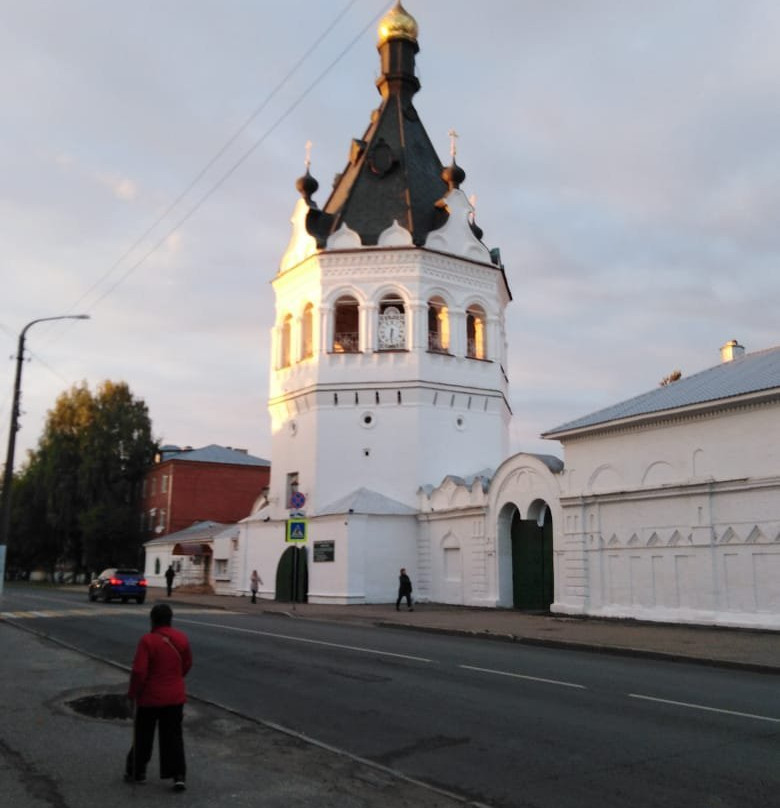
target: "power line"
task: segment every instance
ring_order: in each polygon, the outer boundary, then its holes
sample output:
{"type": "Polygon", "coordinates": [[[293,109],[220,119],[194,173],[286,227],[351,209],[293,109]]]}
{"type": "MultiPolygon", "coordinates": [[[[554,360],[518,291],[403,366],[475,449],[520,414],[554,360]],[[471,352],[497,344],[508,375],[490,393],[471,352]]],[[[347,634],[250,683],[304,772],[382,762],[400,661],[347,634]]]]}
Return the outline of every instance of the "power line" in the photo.
{"type": "MultiPolygon", "coordinates": [[[[93,284],[68,310],[74,310],[97,288],[108,279],[129,256],[140,246],[179,205],[260,114],[336,26],[358,0],[350,0],[328,26],[296,62],[240,127],[230,137],[187,186],[168,206],[164,212],[145,230],[98,281],[93,284]]],[[[106,298],[152,255],[200,209],[207,199],[221,187],[224,183],[300,104],[317,85],[341,60],[362,37],[366,30],[374,24],[385,11],[387,2],[383,1],[381,8],[372,18],[325,69],[298,97],[264,133],[197,201],[184,215],[109,287],[88,306],[91,311],[106,298]]]]}
{"type": "MultiPolygon", "coordinates": [[[[358,0],[350,0],[296,62],[240,127],[229,138],[186,187],[96,282],[74,302],[67,312],[72,311],[115,272],[119,267],[160,225],[173,212],[238,138],[265,109],[270,102],[324,40],[358,0]]],[[[303,101],[361,39],[365,33],[386,12],[386,0],[383,0],[380,8],[370,20],[325,69],[267,129],[263,134],[197,201],[145,254],[134,263],[94,301],[87,307],[93,310],[147,260],[202,207],[209,197],[215,193],[303,101]]],[[[51,372],[67,382],[64,377],[37,356],[34,357],[51,372]]],[[[4,411],[7,401],[3,401],[0,412],[4,411]]],[[[4,331],[12,332],[0,324],[4,331]]]]}

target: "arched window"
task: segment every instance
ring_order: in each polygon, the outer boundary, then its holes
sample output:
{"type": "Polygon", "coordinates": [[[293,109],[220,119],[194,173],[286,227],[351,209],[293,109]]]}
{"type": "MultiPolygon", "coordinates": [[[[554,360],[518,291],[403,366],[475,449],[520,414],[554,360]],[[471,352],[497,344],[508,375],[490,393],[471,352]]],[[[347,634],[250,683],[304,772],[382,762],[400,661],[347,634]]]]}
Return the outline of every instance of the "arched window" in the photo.
{"type": "Polygon", "coordinates": [[[450,345],[450,333],[448,309],[445,302],[442,298],[437,296],[432,298],[428,301],[428,350],[433,352],[448,353],[450,345]]]}
{"type": "Polygon", "coordinates": [[[288,314],[284,319],[282,324],[280,338],[280,368],[290,367],[291,338],[292,322],[292,315],[288,314]]]}
{"type": "Polygon", "coordinates": [[[402,299],[396,295],[392,294],[384,297],[380,302],[378,309],[377,336],[377,342],[379,350],[397,350],[406,348],[406,322],[404,305],[402,299]]]}
{"type": "Polygon", "coordinates": [[[359,303],[353,296],[342,296],[336,302],[334,309],[334,318],[333,353],[359,353],[359,303]]]}
{"type": "Polygon", "coordinates": [[[467,356],[471,358],[481,359],[485,359],[487,355],[486,334],[486,319],[484,309],[478,305],[472,305],[467,310],[467,356]]]}
{"type": "Polygon", "coordinates": [[[304,309],[301,324],[301,358],[305,359],[313,356],[313,306],[310,302],[304,309]]]}

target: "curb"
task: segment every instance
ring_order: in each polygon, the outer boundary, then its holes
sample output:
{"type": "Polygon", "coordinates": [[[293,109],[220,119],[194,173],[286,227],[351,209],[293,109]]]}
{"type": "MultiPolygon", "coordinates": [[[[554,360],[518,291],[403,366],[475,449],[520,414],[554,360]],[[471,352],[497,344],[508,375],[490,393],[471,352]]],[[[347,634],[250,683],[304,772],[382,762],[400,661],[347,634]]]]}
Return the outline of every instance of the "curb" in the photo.
{"type": "Polygon", "coordinates": [[[626,646],[620,646],[531,637],[508,634],[495,634],[486,629],[481,631],[383,622],[376,622],[376,627],[400,629],[512,643],[531,646],[575,651],[633,658],[640,658],[670,662],[676,662],[739,670],[771,675],[780,675],[780,666],[767,665],[756,663],[686,655],[680,653],[657,651],[626,646]]]}

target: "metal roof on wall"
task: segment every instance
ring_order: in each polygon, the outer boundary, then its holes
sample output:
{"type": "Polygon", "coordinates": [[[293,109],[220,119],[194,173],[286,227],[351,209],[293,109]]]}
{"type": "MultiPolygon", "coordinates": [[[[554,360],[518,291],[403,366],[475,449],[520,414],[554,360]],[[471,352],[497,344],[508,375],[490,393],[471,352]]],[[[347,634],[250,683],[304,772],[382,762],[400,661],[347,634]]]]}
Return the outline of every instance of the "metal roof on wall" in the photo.
{"type": "Polygon", "coordinates": [[[683,408],[780,388],[780,346],[744,355],[658,388],[569,422],[543,433],[542,437],[553,438],[559,434],[629,418],[683,408]]]}

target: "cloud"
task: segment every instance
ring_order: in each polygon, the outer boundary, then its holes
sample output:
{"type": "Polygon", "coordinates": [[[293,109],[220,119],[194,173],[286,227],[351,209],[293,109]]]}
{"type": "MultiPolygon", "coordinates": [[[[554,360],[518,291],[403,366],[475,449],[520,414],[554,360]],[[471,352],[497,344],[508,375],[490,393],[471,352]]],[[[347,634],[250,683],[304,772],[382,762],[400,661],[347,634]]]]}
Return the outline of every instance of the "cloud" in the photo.
{"type": "MultiPolygon", "coordinates": [[[[373,29],[367,32],[306,99],[294,104],[381,6],[380,2],[358,2],[336,30],[187,196],[185,204],[141,238],[336,15],[331,4],[292,0],[283,6],[191,0],[185,23],[176,8],[147,0],[124,6],[73,0],[70,4],[10,3],[0,35],[0,47],[12,68],[0,77],[6,120],[0,157],[0,239],[3,243],[0,354],[13,354],[17,332],[30,319],[87,307],[94,319],[60,332],[31,331],[31,346],[59,375],[33,363],[25,373],[25,422],[19,445],[33,444],[45,411],[64,387],[81,379],[126,378],[135,394],[148,400],[157,433],[185,444],[230,443],[268,457],[270,444],[265,406],[274,275],[285,246],[307,139],[313,140],[312,169],[321,186],[315,198],[323,205],[334,174],[344,168],[351,138],[361,136],[380,100],[373,83],[378,67],[373,29]],[[179,229],[97,304],[96,300],[179,221],[248,149],[255,150],[179,229]]],[[[606,0],[541,3],[493,0],[477,15],[469,0],[412,2],[420,27],[418,111],[441,158],[447,159],[450,128],[459,131],[458,161],[468,173],[463,191],[479,196],[477,216],[488,246],[500,246],[514,298],[507,312],[513,446],[555,448],[539,432],[653,387],[676,366],[688,374],[718,362],[718,346],[736,337],[751,351],[779,342],[772,302],[780,297],[780,83],[780,5],[773,0],[634,3],[606,0]]],[[[4,387],[10,390],[12,363],[7,364],[4,387]]]]}

